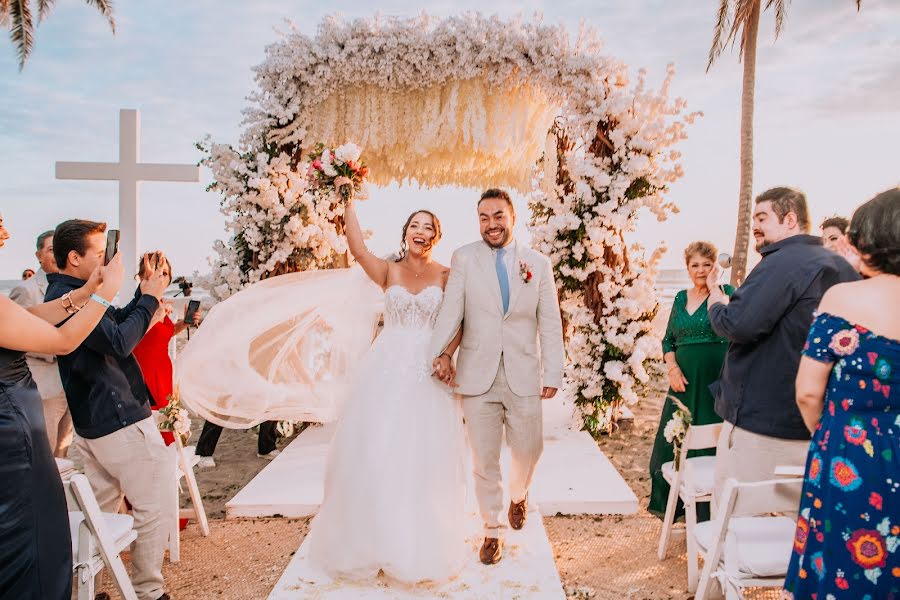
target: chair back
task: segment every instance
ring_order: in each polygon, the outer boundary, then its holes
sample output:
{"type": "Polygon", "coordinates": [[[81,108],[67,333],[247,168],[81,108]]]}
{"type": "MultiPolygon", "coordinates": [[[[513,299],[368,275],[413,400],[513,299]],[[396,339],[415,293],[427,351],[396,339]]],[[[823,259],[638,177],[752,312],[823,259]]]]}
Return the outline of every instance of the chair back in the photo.
{"type": "Polygon", "coordinates": [[[722,427],[721,423],[706,425],[691,425],[686,432],[683,446],[688,450],[692,450],[714,448],[717,446],[722,427]]]}
{"type": "Polygon", "coordinates": [[[791,478],[744,483],[740,483],[733,479],[728,480],[722,494],[718,509],[730,518],[752,516],[770,513],[796,513],[799,506],[803,482],[803,478],[791,478]]]}

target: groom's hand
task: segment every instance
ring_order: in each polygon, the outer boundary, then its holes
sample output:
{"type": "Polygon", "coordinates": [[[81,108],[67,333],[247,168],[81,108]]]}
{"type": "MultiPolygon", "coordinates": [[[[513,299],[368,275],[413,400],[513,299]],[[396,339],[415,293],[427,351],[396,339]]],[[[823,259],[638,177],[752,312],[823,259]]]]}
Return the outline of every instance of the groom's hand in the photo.
{"type": "Polygon", "coordinates": [[[542,389],[541,398],[542,400],[546,400],[551,399],[555,396],[557,392],[557,388],[549,387],[545,387],[542,389]]]}

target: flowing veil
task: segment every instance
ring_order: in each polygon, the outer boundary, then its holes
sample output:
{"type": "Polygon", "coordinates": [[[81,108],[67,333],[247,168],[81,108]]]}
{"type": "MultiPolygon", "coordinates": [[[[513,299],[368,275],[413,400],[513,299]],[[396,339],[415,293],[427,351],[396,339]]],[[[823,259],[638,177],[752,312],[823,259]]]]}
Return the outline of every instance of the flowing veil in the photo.
{"type": "Polygon", "coordinates": [[[285,420],[327,422],[335,420],[355,364],[371,344],[383,305],[384,292],[358,267],[347,269],[312,271],[279,276],[256,283],[213,307],[196,333],[178,357],[175,367],[175,383],[185,405],[208,421],[230,428],[247,428],[267,420],[285,420]]]}

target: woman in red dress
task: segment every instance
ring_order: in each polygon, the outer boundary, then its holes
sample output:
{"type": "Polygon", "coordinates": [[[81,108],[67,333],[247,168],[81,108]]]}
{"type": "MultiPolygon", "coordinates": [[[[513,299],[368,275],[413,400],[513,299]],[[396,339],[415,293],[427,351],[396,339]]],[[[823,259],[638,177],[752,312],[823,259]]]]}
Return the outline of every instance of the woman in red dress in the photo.
{"type": "MultiPolygon", "coordinates": [[[[173,322],[170,318],[171,306],[162,304],[154,317],[147,332],[133,353],[139,364],[152,399],[152,408],[156,410],[167,406],[169,396],[173,391],[173,367],[168,351],[170,340],[190,325],[183,320],[173,322]]],[[[171,284],[172,270],[169,260],[160,252],[146,254],[141,260],[138,269],[138,278],[142,277],[144,269],[158,257],[171,284]]],[[[166,444],[169,445],[175,441],[172,432],[161,432],[166,444]]]]}

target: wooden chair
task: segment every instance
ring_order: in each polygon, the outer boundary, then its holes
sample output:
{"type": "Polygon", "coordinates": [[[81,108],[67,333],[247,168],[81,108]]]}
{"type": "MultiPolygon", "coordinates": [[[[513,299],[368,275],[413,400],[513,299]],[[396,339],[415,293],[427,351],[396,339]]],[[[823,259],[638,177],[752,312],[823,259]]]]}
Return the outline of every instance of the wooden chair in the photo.
{"type": "Polygon", "coordinates": [[[803,478],[744,483],[729,479],[722,493],[715,521],[699,523],[693,532],[696,544],[704,558],[704,565],[695,600],[706,600],[712,591],[715,578],[724,590],[727,600],[743,599],[743,587],[782,587],[789,564],[796,527],[795,519],[785,516],[769,516],[775,513],[795,514],[799,505],[803,478]]]}
{"type": "Polygon", "coordinates": [[[697,549],[692,534],[697,524],[696,504],[703,502],[711,503],[714,485],[715,456],[701,456],[688,458],[688,452],[692,450],[715,448],[722,428],[721,424],[689,426],[679,450],[679,469],[675,469],[674,460],[662,465],[662,474],[670,486],[665,516],[662,525],[658,548],[658,559],[664,561],[672,533],[677,503],[680,498],[684,505],[687,542],[688,588],[690,592],[696,591],[699,575],[699,565],[697,549]]]}
{"type": "Polygon", "coordinates": [[[79,510],[68,512],[73,549],[73,575],[76,577],[77,600],[95,600],[95,577],[105,566],[111,571],[116,585],[124,600],[138,600],[126,569],[119,555],[137,539],[137,533],[133,528],[133,519],[130,515],[107,513],[102,513],[86,476],[75,472],[64,484],[70,506],[79,510]]]}

